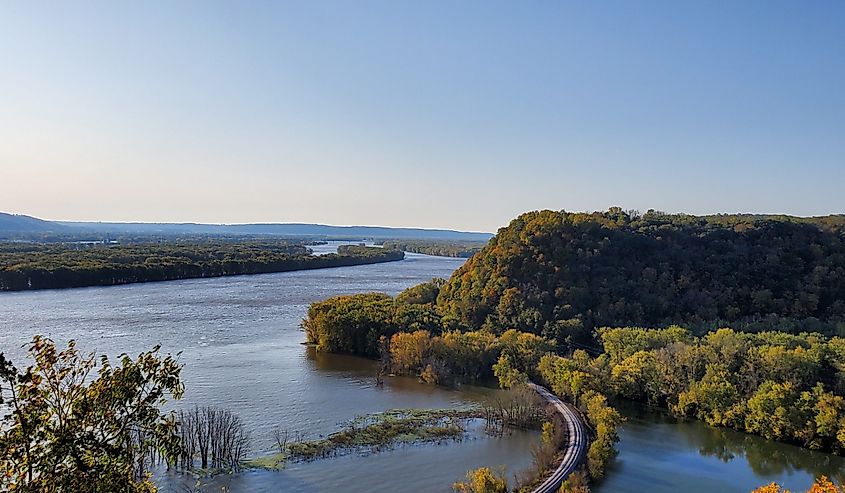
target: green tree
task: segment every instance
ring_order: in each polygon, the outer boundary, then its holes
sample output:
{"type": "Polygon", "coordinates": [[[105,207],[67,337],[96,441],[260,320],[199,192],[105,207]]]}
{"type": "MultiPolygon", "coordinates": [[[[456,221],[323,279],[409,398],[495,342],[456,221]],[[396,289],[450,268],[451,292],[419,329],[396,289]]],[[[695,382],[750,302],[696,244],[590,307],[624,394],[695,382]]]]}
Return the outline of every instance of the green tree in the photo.
{"type": "Polygon", "coordinates": [[[414,304],[435,304],[441,287],[445,284],[445,280],[441,278],[435,278],[430,281],[414,286],[403,291],[396,296],[396,301],[401,303],[414,304]]]}
{"type": "Polygon", "coordinates": [[[512,388],[527,383],[528,379],[528,376],[514,367],[510,356],[506,354],[502,354],[493,366],[494,375],[497,377],[500,387],[504,389],[512,388]]]}
{"type": "Polygon", "coordinates": [[[557,394],[576,404],[580,403],[582,395],[589,390],[597,390],[599,385],[593,372],[594,368],[586,366],[582,356],[586,356],[585,352],[576,352],[571,359],[549,354],[542,357],[538,366],[538,371],[541,377],[551,388],[557,394]]]}
{"type": "Polygon", "coordinates": [[[607,464],[616,454],[615,444],[619,441],[617,428],[623,421],[622,416],[613,408],[608,405],[606,397],[588,390],[582,397],[582,401],[585,408],[587,418],[594,430],[595,434],[588,450],[587,461],[587,468],[591,477],[597,479],[602,478],[607,464]]]}
{"type": "Polygon", "coordinates": [[[657,403],[660,397],[661,378],[657,360],[652,352],[638,351],[621,361],[613,367],[611,374],[613,386],[617,393],[625,397],[636,400],[646,400],[652,404],[657,403]]]}
{"type": "Polygon", "coordinates": [[[845,449],[845,399],[841,396],[825,391],[822,385],[818,384],[812,391],[815,430],[822,442],[817,448],[829,448],[840,451],[845,449]]]}
{"type": "Polygon", "coordinates": [[[163,413],[160,408],[168,398],[179,399],[183,392],[180,376],[181,366],[170,356],[160,356],[158,347],[133,359],[123,354],[119,366],[113,366],[106,356],[82,355],[72,340],[66,349],[58,351],[51,340],[35,336],[29,347],[29,356],[35,362],[22,373],[0,354],[0,395],[11,410],[0,425],[0,490],[20,492],[72,492],[89,493],[132,492],[155,492],[155,487],[149,479],[149,464],[158,456],[172,462],[180,448],[173,413],[163,413]]]}
{"type": "Polygon", "coordinates": [[[510,329],[501,334],[499,341],[502,353],[508,356],[513,366],[518,370],[532,377],[537,377],[537,367],[542,356],[552,351],[553,345],[546,339],[540,336],[527,332],[520,332],[514,329],[510,329]]]}
{"type": "Polygon", "coordinates": [[[799,404],[799,393],[791,382],[778,383],[770,381],[765,381],[748,401],[745,419],[745,429],[749,432],[758,434],[768,439],[779,440],[786,440],[797,436],[806,422],[799,404]]]}
{"type": "Polygon", "coordinates": [[[735,426],[742,420],[741,397],[737,388],[727,370],[717,365],[712,365],[707,368],[705,375],[702,380],[691,384],[688,390],[681,392],[673,409],[678,414],[686,416],[692,416],[705,421],[712,426],[735,426]]]}

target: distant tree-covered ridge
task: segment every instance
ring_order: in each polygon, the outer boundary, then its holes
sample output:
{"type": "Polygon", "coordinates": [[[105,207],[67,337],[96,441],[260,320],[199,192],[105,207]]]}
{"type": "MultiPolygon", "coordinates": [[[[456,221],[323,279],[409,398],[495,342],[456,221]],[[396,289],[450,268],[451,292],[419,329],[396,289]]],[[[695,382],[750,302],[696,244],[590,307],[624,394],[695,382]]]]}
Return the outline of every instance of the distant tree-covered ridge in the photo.
{"type": "Polygon", "coordinates": [[[806,218],[783,216],[720,215],[701,217],[650,212],[641,215],[613,208],[606,212],[572,213],[545,210],[523,214],[501,229],[485,248],[456,271],[439,293],[436,310],[446,322],[469,329],[487,328],[497,333],[510,328],[538,333],[560,341],[569,336],[588,336],[594,328],[604,326],[666,326],[679,323],[700,332],[726,325],[745,330],[814,330],[832,333],[845,327],[845,216],[806,218]]]}
{"type": "Polygon", "coordinates": [[[399,241],[399,240],[383,241],[383,247],[389,249],[400,250],[408,252],[439,256],[464,258],[468,258],[481,250],[486,243],[479,241],[468,242],[454,241],[438,241],[416,240],[399,241]]]}
{"type": "Polygon", "coordinates": [[[80,249],[67,245],[52,245],[21,243],[0,243],[0,291],[11,291],[113,285],[141,282],[277,272],[368,264],[404,259],[404,252],[379,248],[344,245],[338,254],[312,256],[303,245],[281,242],[263,241],[242,243],[222,242],[145,244],[110,246],[103,245],[80,249]]]}

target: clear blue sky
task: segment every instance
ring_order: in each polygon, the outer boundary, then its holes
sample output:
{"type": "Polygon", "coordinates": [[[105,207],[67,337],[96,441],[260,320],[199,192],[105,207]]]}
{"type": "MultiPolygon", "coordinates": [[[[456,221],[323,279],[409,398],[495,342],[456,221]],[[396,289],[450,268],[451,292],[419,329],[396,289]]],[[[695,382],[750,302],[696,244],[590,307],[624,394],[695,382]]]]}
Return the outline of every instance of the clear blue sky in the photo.
{"type": "Polygon", "coordinates": [[[0,210],[56,219],[226,222],[287,221],[494,230],[522,211],[537,209],[596,210],[613,206],[695,213],[762,212],[808,215],[845,212],[845,1],[776,1],[428,2],[377,1],[299,2],[59,2],[11,1],[0,3],[0,210]]]}

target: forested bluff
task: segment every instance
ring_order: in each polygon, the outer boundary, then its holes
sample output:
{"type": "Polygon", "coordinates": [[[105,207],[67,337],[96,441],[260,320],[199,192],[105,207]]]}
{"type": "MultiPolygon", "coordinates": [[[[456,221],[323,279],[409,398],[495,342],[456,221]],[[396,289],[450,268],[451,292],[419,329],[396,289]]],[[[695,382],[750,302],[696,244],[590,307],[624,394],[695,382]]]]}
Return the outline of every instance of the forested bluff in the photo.
{"type": "Polygon", "coordinates": [[[585,473],[594,480],[602,476],[604,464],[612,457],[619,415],[597,403],[622,398],[659,406],[672,413],[806,447],[841,454],[845,448],[845,284],[845,216],[802,218],[783,216],[718,215],[701,217],[650,212],[641,214],[613,208],[606,212],[584,213],[541,211],[526,213],[513,220],[447,280],[435,280],[406,290],[395,297],[374,293],[337,297],[313,304],[304,323],[308,340],[319,350],[381,358],[395,373],[416,375],[430,383],[476,382],[497,376],[502,386],[512,386],[531,377],[580,407],[590,422],[589,407],[604,420],[593,438],[585,473]]]}
{"type": "Polygon", "coordinates": [[[143,282],[281,272],[369,264],[400,260],[405,257],[402,251],[354,245],[341,245],[337,253],[319,256],[311,255],[304,245],[282,241],[250,241],[246,242],[206,241],[194,243],[173,242],[120,245],[101,245],[81,248],[77,245],[62,244],[0,243],[0,291],[12,291],[116,285],[143,282]]]}

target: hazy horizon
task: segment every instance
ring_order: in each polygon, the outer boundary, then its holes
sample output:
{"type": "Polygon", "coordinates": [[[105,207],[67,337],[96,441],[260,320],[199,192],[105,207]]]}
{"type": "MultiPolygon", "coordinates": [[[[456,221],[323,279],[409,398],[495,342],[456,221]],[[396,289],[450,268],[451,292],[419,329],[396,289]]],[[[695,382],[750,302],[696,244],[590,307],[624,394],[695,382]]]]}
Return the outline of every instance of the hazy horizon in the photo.
{"type": "MultiPolygon", "coordinates": [[[[362,227],[385,228],[424,229],[433,229],[450,230],[454,228],[436,227],[420,227],[411,225],[388,226],[380,224],[359,223],[345,224],[336,224],[323,222],[281,221],[259,222],[209,222],[187,221],[120,221],[98,220],[94,221],[80,220],[53,219],[48,221],[63,223],[92,223],[97,222],[101,223],[140,224],[190,224],[234,226],[239,225],[249,225],[266,224],[270,225],[279,224],[287,224],[294,225],[298,224],[339,227],[362,227]]],[[[469,230],[457,230],[455,231],[470,232],[493,233],[489,231],[469,230]]]]}
{"type": "Polygon", "coordinates": [[[492,232],[523,212],[537,209],[602,211],[612,206],[702,214],[742,212],[810,216],[845,212],[845,29],[845,3],[776,1],[708,4],[606,2],[601,4],[480,2],[230,3],[221,2],[53,3],[34,1],[0,4],[0,108],[0,209],[50,220],[125,222],[265,223],[283,222],[434,228],[492,232]]]}
{"type": "MultiPolygon", "coordinates": [[[[343,224],[330,223],[326,222],[280,221],[247,222],[185,221],[156,221],[134,220],[123,221],[115,220],[56,219],[33,216],[29,214],[10,211],[0,211],[2,213],[17,215],[23,215],[49,221],[61,223],[91,223],[150,224],[189,224],[223,226],[253,225],[262,224],[274,225],[279,224],[287,224],[294,225],[298,224],[337,227],[397,228],[407,229],[450,230],[471,233],[486,233],[495,234],[497,229],[507,226],[511,219],[515,219],[516,215],[492,230],[454,228],[435,226],[418,226],[411,224],[388,225],[362,222],[343,224]]],[[[736,212],[718,212],[703,214],[694,214],[682,211],[664,211],[659,211],[674,214],[690,214],[698,216],[719,214],[734,215],[788,215],[798,217],[813,217],[845,214],[841,212],[832,212],[827,214],[805,215],[782,213],[736,212]]],[[[566,212],[602,212],[608,208],[597,210],[585,210],[581,211],[571,210],[566,212]]],[[[636,210],[642,214],[648,210],[636,210]]],[[[635,210],[622,207],[626,211],[635,210]]],[[[521,211],[520,214],[532,211],[521,211]]]]}

